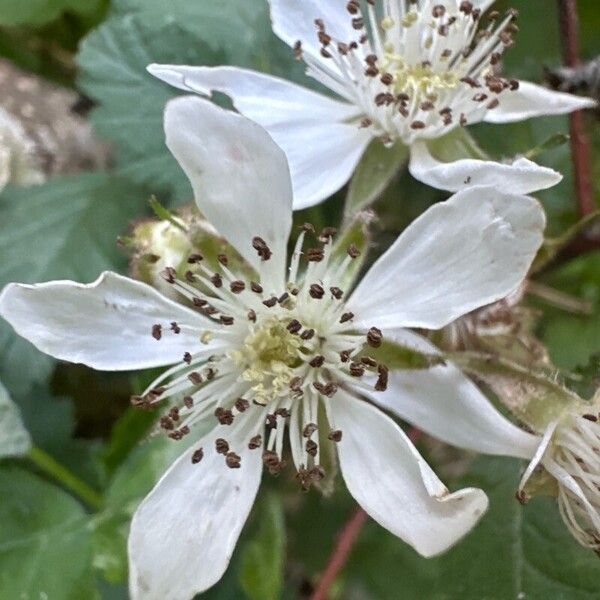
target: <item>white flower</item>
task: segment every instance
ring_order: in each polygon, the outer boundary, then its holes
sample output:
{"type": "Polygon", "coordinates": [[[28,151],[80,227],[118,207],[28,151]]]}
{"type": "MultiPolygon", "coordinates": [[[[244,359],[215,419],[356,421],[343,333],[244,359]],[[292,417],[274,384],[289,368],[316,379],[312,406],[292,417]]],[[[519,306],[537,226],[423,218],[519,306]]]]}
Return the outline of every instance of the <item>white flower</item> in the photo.
{"type": "Polygon", "coordinates": [[[44,179],[43,174],[35,163],[34,152],[34,145],[17,119],[0,107],[0,191],[9,183],[14,183],[18,185],[30,185],[41,183],[44,179]]]}
{"type": "Polygon", "coordinates": [[[88,286],[63,280],[35,285],[10,284],[0,296],[0,314],[39,349],[58,358],[106,370],[126,370],[172,365],[135,403],[151,407],[168,399],[173,403],[160,423],[174,439],[194,434],[194,424],[216,418],[220,423],[181,455],[138,508],[132,523],[129,545],[132,598],[186,599],[216,583],[224,572],[258,490],[263,464],[273,473],[281,471],[286,430],[300,483],[306,487],[323,476],[320,458],[325,449],[336,448],[344,481],[353,496],[375,520],[414,547],[421,555],[432,556],[447,549],[470,530],[488,506],[482,491],[468,488],[450,494],[396,423],[362,397],[387,387],[388,369],[369,357],[370,346],[377,346],[398,327],[440,328],[464,313],[503,297],[519,285],[541,243],[545,215],[532,198],[508,195],[490,188],[471,188],[432,208],[415,221],[370,270],[351,295],[343,287],[356,255],[355,246],[341,252],[331,241],[332,230],[326,230],[303,251],[303,240],[313,232],[302,232],[287,268],[286,248],[292,222],[292,188],[285,155],[259,125],[194,96],[171,101],[165,112],[166,142],[191,181],[200,210],[257,272],[252,280],[231,271],[225,263],[217,273],[205,268],[200,256],[190,256],[191,273],[181,277],[169,268],[164,275],[189,303],[189,307],[174,302],[147,285],[108,272],[88,286]]]}
{"type": "MultiPolygon", "coordinates": [[[[549,382],[547,397],[539,396],[529,410],[549,416],[529,420],[519,413],[520,420],[528,425],[534,433],[524,432],[500,414],[482,392],[455,365],[447,364],[424,371],[395,371],[390,374],[388,390],[380,394],[367,393],[376,403],[446,443],[481,453],[527,459],[529,463],[520,483],[517,497],[522,503],[528,500],[528,484],[532,485],[532,476],[536,474],[535,488],[542,483],[544,490],[557,496],[562,517],[573,536],[583,545],[596,549],[600,548],[600,393],[589,404],[564,389],[560,390],[561,403],[557,404],[558,395],[551,397],[559,389],[549,382]]],[[[479,374],[504,400],[507,405],[518,406],[528,394],[535,391],[528,384],[527,371],[523,369],[522,378],[505,384],[500,376],[479,374]]],[[[395,331],[395,341],[427,353],[436,353],[438,349],[421,336],[407,331],[395,331]]]]}
{"type": "Polygon", "coordinates": [[[427,143],[461,126],[480,122],[505,123],[542,115],[560,114],[595,105],[595,101],[545,89],[531,83],[506,79],[496,74],[494,66],[512,37],[514,11],[498,22],[490,13],[490,26],[479,28],[482,13],[493,1],[423,0],[416,1],[398,0],[369,1],[364,15],[357,0],[270,0],[273,31],[305,60],[308,74],[336,94],[337,100],[272,76],[234,67],[197,67],[150,64],[149,72],[176,87],[208,96],[215,90],[229,95],[238,111],[265,127],[288,157],[294,189],[295,209],[307,207],[323,201],[347,182],[371,139],[380,137],[386,145],[398,141],[410,147],[410,170],[414,177],[434,187],[456,192],[469,185],[497,185],[510,192],[527,193],[553,186],[562,179],[560,174],[521,157],[510,164],[468,158],[445,164],[436,160],[427,143]]]}

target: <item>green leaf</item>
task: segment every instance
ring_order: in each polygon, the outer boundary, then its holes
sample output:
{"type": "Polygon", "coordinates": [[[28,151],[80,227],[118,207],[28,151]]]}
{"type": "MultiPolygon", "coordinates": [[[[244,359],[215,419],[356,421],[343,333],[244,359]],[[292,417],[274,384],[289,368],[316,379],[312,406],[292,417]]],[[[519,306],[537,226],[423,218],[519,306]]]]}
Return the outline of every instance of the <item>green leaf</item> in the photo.
{"type": "MultiPolygon", "coordinates": [[[[380,140],[376,139],[371,142],[358,165],[352,178],[347,195],[344,212],[344,218],[351,221],[357,213],[369,206],[383,193],[400,169],[404,162],[408,159],[409,151],[408,147],[399,142],[395,143],[391,148],[386,148],[380,140]]],[[[399,202],[403,199],[399,198],[399,202]]]]}
{"type": "Polygon", "coordinates": [[[293,58],[292,52],[271,33],[266,2],[250,3],[228,0],[220,1],[218,11],[211,2],[191,2],[187,0],[157,1],[122,0],[115,5],[114,16],[83,40],[78,58],[81,73],[80,84],[84,91],[100,105],[92,112],[92,120],[100,134],[115,143],[118,171],[136,182],[147,184],[156,195],[169,195],[176,201],[191,200],[192,191],[187,179],[165,146],[162,119],[165,103],[180,92],[158,80],[146,72],[147,65],[154,62],[171,64],[212,65],[230,64],[297,78],[301,67],[293,58]]]}
{"type": "Polygon", "coordinates": [[[241,551],[241,567],[240,580],[242,588],[251,600],[276,600],[280,597],[282,589],[285,554],[285,527],[283,509],[279,496],[272,493],[261,499],[260,526],[255,538],[245,544],[241,551]]]}
{"type": "Polygon", "coordinates": [[[575,394],[559,383],[548,373],[533,370],[499,357],[472,352],[455,352],[444,355],[467,374],[474,376],[487,384],[499,398],[516,416],[538,432],[543,433],[549,423],[571,407],[581,404],[582,400],[575,394]]]}
{"type": "Polygon", "coordinates": [[[452,489],[470,486],[481,487],[490,497],[490,509],[473,532],[442,556],[431,559],[423,559],[401,541],[372,523],[366,528],[346,572],[346,590],[366,586],[370,598],[396,598],[401,588],[403,600],[451,600],[455,599],[518,600],[590,600],[597,598],[600,562],[594,553],[581,547],[572,539],[560,517],[555,499],[538,497],[523,508],[514,498],[523,467],[516,459],[482,458],[475,462],[470,474],[454,484],[452,489]]]}
{"type": "Polygon", "coordinates": [[[470,158],[489,160],[489,156],[482,150],[466,128],[460,127],[454,129],[447,134],[439,138],[433,139],[428,141],[428,147],[432,154],[439,160],[443,162],[451,162],[459,159],[470,158]]]}
{"type": "Polygon", "coordinates": [[[8,599],[62,599],[69,600],[92,599],[98,597],[93,580],[89,520],[80,504],[63,491],[38,477],[15,466],[7,466],[0,469],[0,579],[0,597],[8,599]]]}
{"type": "Polygon", "coordinates": [[[29,25],[38,26],[49,22],[59,17],[62,13],[67,11],[85,15],[98,11],[102,3],[102,0],[28,0],[24,2],[21,0],[0,0],[0,24],[9,26],[20,25],[29,25]]]}
{"type": "Polygon", "coordinates": [[[6,388],[0,383],[0,458],[20,456],[26,454],[31,445],[31,439],[21,419],[18,407],[12,401],[6,388]]]}
{"type": "MultiPolygon", "coordinates": [[[[145,196],[121,180],[104,173],[95,173],[55,179],[49,183],[30,188],[7,188],[0,197],[0,222],[7,224],[0,239],[0,287],[12,281],[31,283],[59,279],[72,279],[85,282],[93,280],[104,270],[114,268],[119,269],[125,265],[125,258],[116,245],[116,237],[127,228],[130,220],[139,215],[145,206],[145,196]]],[[[0,376],[7,387],[15,393],[29,391],[34,383],[44,381],[53,369],[54,361],[17,336],[3,320],[0,324],[0,376]]]]}

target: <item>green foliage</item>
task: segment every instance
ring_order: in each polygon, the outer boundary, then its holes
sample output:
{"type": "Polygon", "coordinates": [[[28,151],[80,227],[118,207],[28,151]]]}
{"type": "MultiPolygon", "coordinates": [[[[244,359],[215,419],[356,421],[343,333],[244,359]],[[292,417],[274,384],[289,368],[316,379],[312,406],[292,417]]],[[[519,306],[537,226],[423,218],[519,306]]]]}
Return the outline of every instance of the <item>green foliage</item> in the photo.
{"type": "MultiPolygon", "coordinates": [[[[12,281],[41,282],[53,279],[72,279],[85,282],[95,279],[103,270],[123,268],[125,261],[116,244],[117,236],[127,228],[130,220],[144,211],[145,197],[141,191],[107,174],[98,173],[58,179],[43,185],[28,189],[8,188],[0,196],[0,221],[9,224],[0,237],[0,287],[12,281]]],[[[53,361],[33,348],[29,343],[17,337],[5,322],[0,327],[0,346],[4,349],[0,358],[0,375],[9,389],[19,393],[28,391],[34,383],[43,382],[49,375],[53,367],[53,361]]]]}
{"type": "Polygon", "coordinates": [[[73,600],[97,598],[91,565],[91,549],[89,519],[80,504],[67,494],[39,477],[15,466],[2,466],[0,470],[0,578],[0,598],[40,598],[73,600]]]}
{"type": "Polygon", "coordinates": [[[251,600],[277,600],[281,594],[283,583],[285,552],[285,527],[283,511],[280,497],[272,493],[261,498],[259,530],[255,536],[241,548],[241,570],[240,577],[243,590],[251,600]]]}
{"type": "Polygon", "coordinates": [[[0,382],[0,458],[17,456],[25,454],[29,448],[31,443],[30,437],[22,422],[18,408],[11,399],[8,392],[0,382]]]}
{"type": "Polygon", "coordinates": [[[99,7],[103,4],[103,0],[29,0],[25,1],[19,0],[0,0],[0,25],[20,25],[24,24],[28,25],[39,26],[54,20],[66,11],[79,14],[86,15],[98,11],[99,7]]]}

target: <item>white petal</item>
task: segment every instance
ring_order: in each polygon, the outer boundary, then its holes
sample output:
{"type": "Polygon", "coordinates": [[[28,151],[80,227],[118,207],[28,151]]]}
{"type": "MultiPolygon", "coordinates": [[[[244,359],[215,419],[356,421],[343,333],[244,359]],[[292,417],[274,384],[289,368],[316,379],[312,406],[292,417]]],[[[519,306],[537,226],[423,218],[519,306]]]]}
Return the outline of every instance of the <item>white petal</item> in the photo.
{"type": "Polygon", "coordinates": [[[292,192],[289,171],[285,155],[263,128],[239,114],[219,108],[211,102],[197,97],[188,96],[170,100],[165,111],[165,128],[167,145],[191,181],[197,206],[219,232],[258,270],[262,261],[252,246],[252,239],[257,236],[264,239],[273,253],[268,266],[278,280],[283,283],[286,260],[286,247],[292,221],[292,192]]]}
{"type": "Polygon", "coordinates": [[[474,187],[457,193],[447,201],[433,206],[411,224],[385,254],[379,258],[360,283],[349,302],[358,327],[417,327],[437,330],[470,311],[505,297],[515,290],[524,278],[543,240],[545,216],[538,202],[529,197],[506,194],[489,187],[474,187]]]}
{"type": "Polygon", "coordinates": [[[423,556],[433,556],[446,550],[470,531],[487,509],[488,499],[481,490],[469,488],[451,494],[423,459],[403,432],[392,420],[370,404],[339,391],[331,400],[331,413],[336,428],[341,429],[343,436],[338,445],[338,453],[343,476],[349,491],[370,516],[381,525],[408,543],[423,556]]]}
{"type": "Polygon", "coordinates": [[[472,4],[474,8],[481,10],[483,12],[492,5],[495,1],[496,0],[471,0],[471,4],[472,4]]]}
{"type": "Polygon", "coordinates": [[[553,91],[532,83],[520,80],[518,90],[512,91],[505,91],[498,96],[500,103],[498,107],[487,112],[484,120],[491,123],[504,123],[520,121],[533,117],[548,115],[557,115],[569,113],[580,109],[593,108],[597,105],[596,101],[590,98],[581,97],[566,93],[553,91]]]}
{"type": "Polygon", "coordinates": [[[162,366],[181,361],[186,350],[192,352],[200,346],[198,338],[201,331],[214,328],[211,322],[197,313],[165,297],[148,285],[107,271],[91,284],[81,284],[70,281],[57,281],[33,285],[9,284],[0,295],[0,315],[12,325],[17,333],[35,345],[40,350],[58,359],[84,364],[99,370],[134,370],[162,366]],[[158,341],[151,336],[153,324],[160,324],[163,330],[162,338],[158,341]],[[176,334],[168,328],[173,320],[181,326],[181,334],[176,334]]]}
{"type": "MultiPolygon", "coordinates": [[[[183,454],[171,467],[139,506],[132,520],[128,547],[130,566],[130,592],[133,600],[188,600],[218,582],[227,568],[242,528],[252,507],[260,483],[262,463],[260,450],[248,450],[247,445],[252,434],[246,426],[243,432],[232,432],[231,427],[218,427],[183,454]],[[231,449],[241,457],[241,468],[232,470],[226,466],[224,456],[215,452],[215,440],[219,437],[227,438],[231,449]],[[191,455],[202,446],[205,456],[199,464],[192,464],[191,455]]],[[[255,429],[261,424],[255,419],[255,429]]]]}
{"type": "Polygon", "coordinates": [[[411,146],[411,154],[409,169],[414,178],[434,188],[456,192],[474,185],[488,185],[495,186],[507,193],[527,194],[552,187],[562,180],[562,175],[550,168],[541,166],[525,158],[519,158],[510,164],[476,159],[461,159],[447,163],[441,162],[433,157],[424,141],[416,141],[411,146]]]}
{"type": "MultiPolygon", "coordinates": [[[[532,457],[539,442],[539,438],[524,431],[514,425],[499,412],[471,380],[450,363],[446,365],[420,370],[392,370],[389,375],[388,389],[384,392],[365,392],[372,401],[426,432],[447,443],[466,449],[486,454],[511,456],[528,459],[532,457]]],[[[407,330],[384,330],[384,337],[422,352],[435,354],[439,352],[433,344],[421,336],[407,330]]]]}
{"type": "Polygon", "coordinates": [[[315,19],[322,19],[327,33],[337,41],[348,43],[358,37],[356,32],[352,27],[351,15],[347,11],[347,0],[269,0],[273,30],[276,35],[292,48],[299,39],[302,43],[303,50],[309,52],[314,56],[320,58],[321,45],[318,40],[315,19]]]}
{"type": "Polygon", "coordinates": [[[286,155],[291,175],[295,209],[301,209],[321,202],[340,189],[349,179],[371,138],[367,131],[345,121],[358,118],[357,108],[346,103],[337,101],[281,79],[255,72],[234,67],[194,67],[163,65],[150,65],[147,70],[155,76],[178,88],[209,96],[215,91],[229,95],[235,107],[240,113],[264,127],[286,155]]]}

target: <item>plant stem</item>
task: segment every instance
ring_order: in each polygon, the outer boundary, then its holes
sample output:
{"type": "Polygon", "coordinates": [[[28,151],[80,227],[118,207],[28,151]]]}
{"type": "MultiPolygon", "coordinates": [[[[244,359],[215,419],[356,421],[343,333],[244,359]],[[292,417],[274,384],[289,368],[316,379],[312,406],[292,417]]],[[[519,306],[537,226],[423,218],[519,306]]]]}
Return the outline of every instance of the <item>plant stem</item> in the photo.
{"type": "Polygon", "coordinates": [[[101,495],[69,470],[58,462],[42,449],[36,446],[32,446],[27,455],[30,460],[42,471],[54,479],[94,509],[101,509],[103,502],[101,495]]]}
{"type": "MultiPolygon", "coordinates": [[[[591,174],[591,148],[585,132],[585,127],[583,111],[575,111],[570,116],[570,133],[576,196],[579,213],[582,217],[592,213],[596,208],[593,195],[593,188],[591,174]]],[[[558,6],[564,62],[566,66],[576,67],[579,63],[578,21],[576,0],[558,0],[558,6]]]]}
{"type": "MultiPolygon", "coordinates": [[[[345,565],[363,527],[369,518],[367,514],[361,507],[357,507],[343,526],[338,534],[336,543],[330,556],[326,568],[309,600],[327,600],[329,596],[329,591],[335,580],[345,565]]],[[[407,433],[411,441],[415,443],[421,438],[422,433],[418,428],[411,427],[407,433]]]]}

